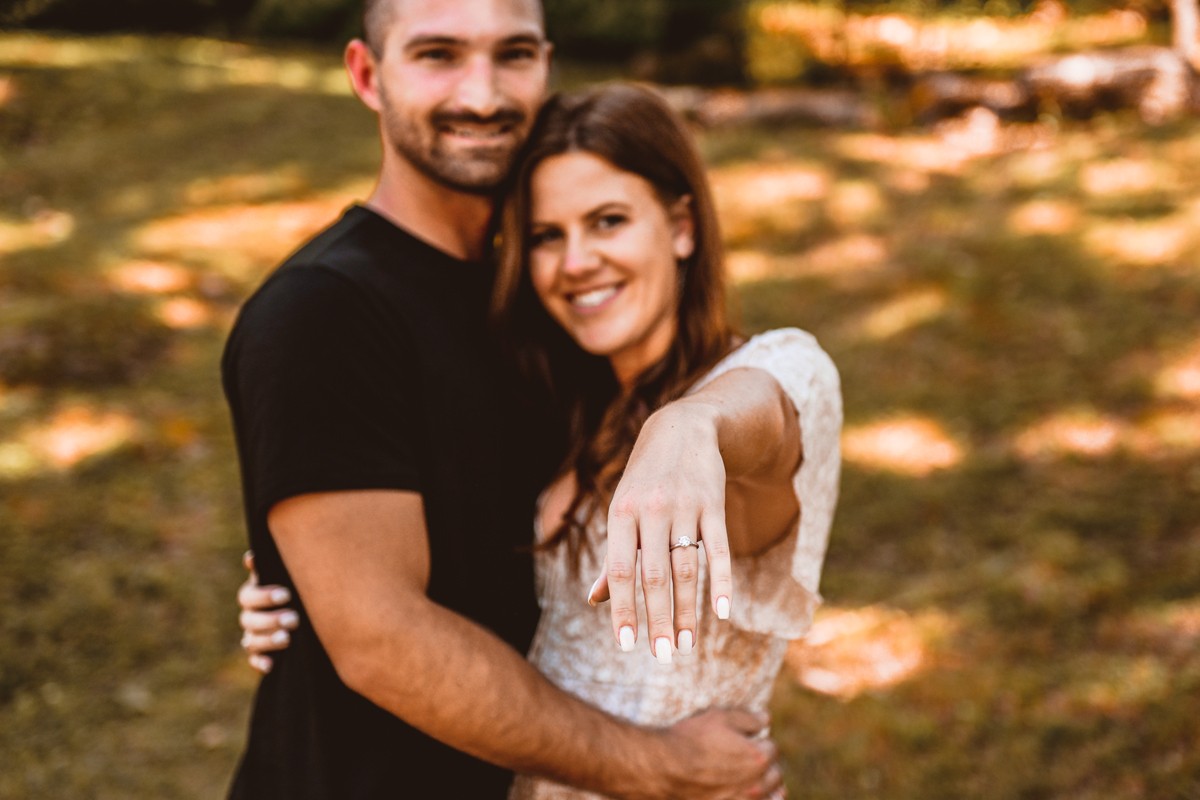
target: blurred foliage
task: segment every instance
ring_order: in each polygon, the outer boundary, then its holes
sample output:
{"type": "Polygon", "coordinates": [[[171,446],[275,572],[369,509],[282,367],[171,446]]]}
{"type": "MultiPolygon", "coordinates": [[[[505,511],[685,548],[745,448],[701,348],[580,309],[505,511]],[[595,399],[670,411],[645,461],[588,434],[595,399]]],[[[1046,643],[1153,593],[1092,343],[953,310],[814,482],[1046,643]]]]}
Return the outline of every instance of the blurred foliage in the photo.
{"type": "MultiPolygon", "coordinates": [[[[813,331],[840,367],[846,404],[845,477],[822,587],[827,602],[810,641],[793,647],[771,704],[792,796],[852,800],[1090,798],[1177,800],[1200,792],[1200,390],[1200,121],[1146,128],[1134,116],[1100,113],[1090,122],[1003,124],[983,111],[929,130],[887,134],[794,128],[734,128],[703,133],[744,321],[750,331],[792,324],[813,331]]],[[[320,49],[254,47],[206,39],[0,35],[0,334],[23,371],[0,377],[0,798],[208,798],[222,794],[241,748],[255,677],[239,651],[235,599],[245,541],[236,458],[217,373],[221,346],[239,302],[298,243],[370,190],[379,155],[376,122],[347,91],[336,55],[320,49]]]]}

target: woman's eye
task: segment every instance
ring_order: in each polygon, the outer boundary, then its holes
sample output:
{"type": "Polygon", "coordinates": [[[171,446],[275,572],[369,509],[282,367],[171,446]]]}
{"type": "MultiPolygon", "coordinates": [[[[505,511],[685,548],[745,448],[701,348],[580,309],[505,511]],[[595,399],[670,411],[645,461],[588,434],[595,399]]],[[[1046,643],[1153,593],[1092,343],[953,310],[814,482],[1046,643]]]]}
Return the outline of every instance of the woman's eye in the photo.
{"type": "Polygon", "coordinates": [[[530,234],[529,240],[531,248],[536,248],[557,241],[561,236],[558,231],[550,230],[536,231],[530,234]]]}
{"type": "Polygon", "coordinates": [[[627,220],[627,216],[620,214],[607,214],[600,217],[597,221],[597,226],[603,230],[608,230],[617,227],[622,224],[627,220]]]}

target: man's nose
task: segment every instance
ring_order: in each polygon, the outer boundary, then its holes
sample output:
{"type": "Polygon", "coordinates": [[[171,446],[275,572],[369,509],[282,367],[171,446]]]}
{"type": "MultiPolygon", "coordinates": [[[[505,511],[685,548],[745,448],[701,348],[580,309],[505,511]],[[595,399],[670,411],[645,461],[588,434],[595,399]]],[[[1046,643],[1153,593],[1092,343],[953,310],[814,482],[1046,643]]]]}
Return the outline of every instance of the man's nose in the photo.
{"type": "Polygon", "coordinates": [[[490,117],[500,109],[501,104],[497,90],[495,68],[489,54],[475,54],[468,59],[463,76],[457,87],[456,95],[456,104],[460,110],[470,112],[482,118],[490,117]]]}

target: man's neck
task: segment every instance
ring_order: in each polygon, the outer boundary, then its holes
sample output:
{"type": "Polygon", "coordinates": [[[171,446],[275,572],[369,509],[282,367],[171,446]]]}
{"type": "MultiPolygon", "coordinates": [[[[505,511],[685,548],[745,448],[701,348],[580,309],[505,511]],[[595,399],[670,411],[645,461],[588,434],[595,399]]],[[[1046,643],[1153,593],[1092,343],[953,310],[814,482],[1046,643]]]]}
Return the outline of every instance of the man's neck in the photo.
{"type": "Polygon", "coordinates": [[[378,185],[366,205],[403,229],[450,255],[461,260],[480,260],[485,252],[485,239],[494,204],[492,197],[462,192],[440,184],[415,168],[405,159],[393,152],[386,151],[378,185]]]}

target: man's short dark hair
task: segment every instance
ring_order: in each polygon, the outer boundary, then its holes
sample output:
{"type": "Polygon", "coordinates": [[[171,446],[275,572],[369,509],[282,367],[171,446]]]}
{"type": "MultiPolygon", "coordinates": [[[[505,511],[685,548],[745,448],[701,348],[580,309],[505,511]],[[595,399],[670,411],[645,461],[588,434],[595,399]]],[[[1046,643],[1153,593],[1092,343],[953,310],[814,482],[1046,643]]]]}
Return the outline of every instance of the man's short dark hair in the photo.
{"type": "Polygon", "coordinates": [[[376,57],[381,58],[383,54],[388,30],[395,12],[395,0],[364,0],[363,7],[363,25],[364,39],[376,57]]]}
{"type": "MultiPolygon", "coordinates": [[[[363,37],[376,58],[382,58],[388,31],[395,15],[397,0],[363,0],[363,37]]],[[[538,0],[539,11],[544,25],[544,5],[542,0],[538,0]]]]}

